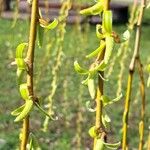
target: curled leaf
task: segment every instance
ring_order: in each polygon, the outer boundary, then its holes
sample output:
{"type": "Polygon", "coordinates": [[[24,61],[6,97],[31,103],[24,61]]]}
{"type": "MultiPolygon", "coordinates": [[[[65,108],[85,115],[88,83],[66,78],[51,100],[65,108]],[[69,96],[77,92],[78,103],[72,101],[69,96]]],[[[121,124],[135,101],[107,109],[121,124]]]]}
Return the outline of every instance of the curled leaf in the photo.
{"type": "Polygon", "coordinates": [[[44,34],[44,29],[39,25],[37,26],[38,32],[37,30],[38,34],[38,43],[39,47],[42,47],[44,34]]]}
{"type": "Polygon", "coordinates": [[[24,119],[30,112],[33,106],[33,101],[30,99],[26,101],[25,106],[21,113],[18,115],[14,121],[14,122],[18,122],[24,119]]]}
{"type": "Polygon", "coordinates": [[[100,15],[103,10],[103,3],[101,2],[96,3],[94,6],[93,6],[89,8],[81,10],[80,13],[80,14],[85,15],[100,15]]]}
{"type": "Polygon", "coordinates": [[[106,45],[105,42],[102,42],[100,46],[101,47],[99,47],[91,53],[90,54],[86,56],[86,58],[90,58],[95,56],[99,54],[100,55],[103,51],[106,45]]]}
{"type": "Polygon", "coordinates": [[[18,68],[17,71],[17,81],[19,85],[21,84],[23,77],[24,70],[22,70],[18,68]]]}
{"type": "Polygon", "coordinates": [[[26,70],[26,64],[24,60],[25,59],[20,58],[16,58],[15,60],[18,68],[21,70],[26,70]]]}
{"type": "Polygon", "coordinates": [[[25,106],[25,104],[20,107],[11,112],[12,117],[13,116],[17,116],[21,113],[25,106]]]}
{"type": "Polygon", "coordinates": [[[29,43],[22,43],[18,45],[16,49],[16,58],[23,58],[23,52],[26,46],[27,48],[28,44],[29,43]]]}
{"type": "Polygon", "coordinates": [[[106,36],[106,49],[104,59],[105,64],[108,64],[109,61],[111,56],[114,45],[114,41],[113,37],[110,36],[106,36]]]}
{"type": "Polygon", "coordinates": [[[104,36],[101,32],[100,30],[102,30],[102,25],[98,24],[97,26],[96,24],[96,34],[97,38],[101,39],[105,37],[104,36]]]}
{"type": "Polygon", "coordinates": [[[19,88],[21,96],[24,100],[28,100],[29,98],[29,93],[28,88],[26,83],[22,83],[24,84],[21,84],[19,88]]]}
{"type": "Polygon", "coordinates": [[[103,26],[106,32],[111,34],[112,30],[112,11],[108,10],[106,10],[105,12],[104,10],[103,17],[103,26]]]}
{"type": "Polygon", "coordinates": [[[55,27],[56,29],[56,27],[58,24],[58,20],[57,19],[53,19],[55,20],[51,23],[47,25],[40,24],[41,26],[42,27],[49,30],[53,30],[55,27]]]}
{"type": "Polygon", "coordinates": [[[89,71],[81,67],[80,66],[76,60],[74,63],[74,68],[77,73],[85,75],[89,73],[89,71]]]}
{"type": "Polygon", "coordinates": [[[106,95],[101,96],[101,98],[103,102],[103,104],[104,106],[112,104],[120,100],[122,96],[122,94],[120,94],[117,98],[113,99],[111,99],[107,96],[104,96],[106,95]]]}
{"type": "Polygon", "coordinates": [[[91,108],[90,104],[91,102],[92,101],[87,101],[86,104],[86,108],[89,110],[87,111],[94,112],[96,111],[96,108],[91,108]]]}
{"type": "Polygon", "coordinates": [[[122,142],[112,143],[114,144],[108,143],[103,142],[106,148],[111,149],[117,150],[121,143],[122,142]]]}
{"type": "Polygon", "coordinates": [[[104,114],[102,117],[102,122],[104,126],[106,129],[110,128],[110,126],[111,120],[107,114],[104,114]]]}
{"type": "Polygon", "coordinates": [[[88,81],[88,88],[91,98],[94,99],[95,97],[96,92],[95,87],[94,78],[89,78],[88,81]]]}

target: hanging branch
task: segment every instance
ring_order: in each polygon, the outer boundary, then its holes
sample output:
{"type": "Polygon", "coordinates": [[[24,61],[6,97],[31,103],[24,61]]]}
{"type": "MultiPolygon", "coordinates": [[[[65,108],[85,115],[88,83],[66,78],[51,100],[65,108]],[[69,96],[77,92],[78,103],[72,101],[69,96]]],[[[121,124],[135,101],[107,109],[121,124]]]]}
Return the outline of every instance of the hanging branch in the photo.
{"type": "MultiPolygon", "coordinates": [[[[31,20],[30,29],[29,42],[27,54],[26,60],[28,65],[28,70],[29,68],[27,76],[27,85],[30,97],[34,97],[33,84],[33,70],[34,54],[35,45],[36,35],[37,23],[38,15],[37,17],[38,11],[38,0],[33,0],[32,7],[31,20]]],[[[26,150],[27,140],[28,142],[29,128],[29,116],[27,116],[23,121],[22,137],[21,146],[21,150],[26,150]]]]}
{"type": "MultiPolygon", "coordinates": [[[[53,68],[52,72],[53,78],[51,85],[52,89],[51,88],[51,92],[48,96],[49,103],[48,104],[49,108],[48,106],[48,114],[53,115],[52,105],[53,103],[53,98],[56,92],[57,88],[58,72],[60,68],[62,62],[63,50],[62,52],[63,47],[63,43],[65,34],[66,23],[70,8],[71,8],[72,2],[71,0],[67,0],[63,2],[60,12],[60,15],[58,19],[60,23],[61,22],[58,26],[57,37],[56,45],[58,46],[56,51],[57,53],[57,57],[55,59],[56,63],[54,67],[53,68]]],[[[43,129],[41,129],[45,132],[47,131],[49,120],[50,119],[47,115],[46,117],[43,124],[43,129]]]]}
{"type": "Polygon", "coordinates": [[[91,109],[89,110],[96,111],[96,118],[95,125],[89,129],[89,133],[90,135],[94,140],[93,150],[102,150],[103,148],[116,149],[120,146],[120,142],[112,144],[107,142],[107,130],[109,130],[111,120],[107,114],[106,115],[105,107],[112,104],[117,101],[122,97],[121,93],[117,98],[113,99],[109,98],[108,96],[104,95],[104,90],[103,92],[105,78],[104,77],[104,72],[108,66],[109,68],[110,66],[110,62],[112,51],[113,51],[114,43],[115,41],[117,44],[116,36],[115,38],[116,33],[112,31],[112,22],[113,18],[112,16],[112,12],[109,8],[109,5],[110,1],[108,0],[98,0],[95,5],[94,5],[89,8],[84,9],[80,11],[81,14],[86,15],[98,15],[102,16],[102,24],[98,24],[96,27],[96,35],[100,42],[100,44],[98,48],[88,55],[87,54],[86,58],[89,59],[96,56],[98,57],[95,60],[90,66],[88,70],[81,67],[80,66],[76,60],[74,63],[75,71],[82,75],[87,75],[88,77],[81,83],[88,86],[88,89],[91,97],[96,103],[96,107],[95,109],[91,109]],[[95,90],[95,78],[98,77],[97,88],[97,90],[95,90]]]}
{"type": "Polygon", "coordinates": [[[139,126],[140,136],[139,150],[142,150],[143,148],[143,143],[144,127],[144,123],[145,105],[145,86],[144,82],[143,71],[140,58],[140,52],[139,54],[140,48],[141,33],[142,27],[142,20],[143,18],[146,1],[145,0],[141,0],[141,7],[139,15],[137,22],[136,37],[135,41],[134,52],[129,68],[128,82],[127,86],[127,90],[125,102],[125,106],[123,118],[123,134],[122,149],[125,150],[128,148],[127,141],[128,122],[128,118],[130,106],[131,95],[132,91],[132,87],[133,77],[135,69],[136,64],[137,62],[138,67],[141,84],[140,86],[141,92],[142,102],[141,119],[139,126]]]}

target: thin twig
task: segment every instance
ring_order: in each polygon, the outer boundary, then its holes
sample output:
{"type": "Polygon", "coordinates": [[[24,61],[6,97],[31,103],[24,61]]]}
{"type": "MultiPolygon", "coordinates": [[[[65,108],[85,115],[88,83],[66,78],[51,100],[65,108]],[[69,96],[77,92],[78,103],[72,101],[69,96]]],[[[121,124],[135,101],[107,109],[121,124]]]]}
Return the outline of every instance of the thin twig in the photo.
{"type": "MultiPolygon", "coordinates": [[[[129,67],[129,73],[128,78],[127,91],[125,103],[125,106],[123,118],[123,134],[122,149],[125,150],[129,147],[127,145],[127,141],[128,123],[128,116],[130,107],[130,103],[132,88],[133,77],[136,64],[136,63],[140,64],[139,67],[139,74],[141,82],[141,87],[142,87],[141,91],[142,99],[142,108],[143,108],[144,105],[144,109],[142,109],[142,119],[141,118],[142,122],[144,119],[144,115],[143,112],[145,109],[145,94],[144,81],[142,67],[141,68],[140,53],[139,55],[140,47],[141,34],[142,26],[142,21],[144,13],[145,6],[146,0],[141,0],[141,7],[137,23],[136,36],[134,49],[134,53],[129,67]]],[[[140,137],[140,141],[143,141],[143,134],[144,126],[144,122],[143,122],[142,131],[140,137]]],[[[143,144],[140,142],[139,150],[143,150],[141,149],[143,145],[143,144]]]]}

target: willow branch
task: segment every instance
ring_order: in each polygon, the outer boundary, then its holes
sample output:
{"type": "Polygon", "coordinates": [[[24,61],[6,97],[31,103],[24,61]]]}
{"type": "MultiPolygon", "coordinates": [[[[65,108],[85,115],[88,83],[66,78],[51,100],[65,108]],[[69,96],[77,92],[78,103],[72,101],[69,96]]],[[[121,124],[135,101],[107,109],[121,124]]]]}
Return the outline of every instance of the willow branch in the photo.
{"type": "MultiPolygon", "coordinates": [[[[32,97],[34,97],[33,84],[33,69],[34,57],[34,53],[36,37],[36,33],[38,12],[38,0],[33,0],[32,4],[31,21],[30,27],[29,42],[27,54],[26,60],[28,65],[28,70],[29,68],[27,76],[27,84],[29,92],[29,95],[32,97]]],[[[29,116],[27,116],[23,121],[22,139],[21,144],[21,150],[26,150],[26,147],[29,134],[29,116]]]]}
{"type": "MultiPolygon", "coordinates": [[[[104,73],[105,72],[101,71],[99,72],[98,73],[98,84],[97,88],[96,101],[95,99],[96,103],[96,115],[95,126],[98,133],[99,131],[99,135],[100,133],[102,138],[102,135],[105,141],[106,135],[106,134],[103,128],[102,119],[103,107],[103,103],[101,99],[101,97],[103,94],[104,82],[100,76],[100,74],[103,78],[104,77],[104,73]]],[[[109,6],[110,0],[105,0],[104,3],[104,11],[109,9],[109,6]]],[[[103,55],[102,54],[100,58],[98,55],[97,61],[101,62],[102,60],[103,62],[105,52],[104,50],[103,55]]],[[[95,149],[97,139],[95,137],[94,140],[93,150],[95,149]]]]}
{"type": "Polygon", "coordinates": [[[139,58],[138,65],[138,69],[141,82],[140,83],[141,98],[142,99],[141,104],[141,120],[139,124],[139,129],[140,137],[139,146],[139,150],[143,150],[144,140],[143,142],[144,138],[144,125],[145,111],[145,90],[144,75],[142,65],[140,60],[139,58]]]}
{"type": "MultiPolygon", "coordinates": [[[[142,25],[142,21],[144,13],[145,5],[146,1],[145,0],[141,0],[141,7],[140,12],[138,18],[136,32],[136,36],[134,50],[133,56],[131,60],[131,62],[129,68],[128,82],[127,87],[127,92],[125,102],[125,107],[123,117],[123,134],[122,149],[125,150],[127,149],[127,140],[128,124],[128,116],[130,107],[130,103],[132,88],[133,77],[136,63],[137,61],[139,64],[140,60],[140,54],[139,56],[140,46],[141,35],[142,25]]],[[[145,100],[145,96],[143,97],[142,95],[142,102],[144,97],[144,102],[145,100]]],[[[142,82],[144,81],[142,79],[141,82],[142,82]]],[[[140,76],[142,75],[140,74],[139,74],[140,76]]],[[[142,87],[143,85],[143,83],[142,83],[142,87]]],[[[140,69],[141,71],[141,66],[140,69]]],[[[143,94],[143,91],[142,92],[143,94]]]]}

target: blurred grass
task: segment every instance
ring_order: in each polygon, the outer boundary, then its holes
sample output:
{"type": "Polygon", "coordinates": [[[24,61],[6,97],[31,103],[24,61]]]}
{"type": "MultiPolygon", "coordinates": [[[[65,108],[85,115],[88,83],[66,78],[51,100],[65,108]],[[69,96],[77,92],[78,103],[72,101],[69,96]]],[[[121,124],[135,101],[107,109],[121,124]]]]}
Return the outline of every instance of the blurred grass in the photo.
{"type": "MultiPolygon", "coordinates": [[[[82,127],[82,148],[83,150],[91,146],[92,141],[88,135],[88,129],[93,125],[94,119],[94,114],[89,113],[86,109],[85,102],[90,99],[86,87],[82,86],[82,99],[78,98],[81,80],[80,76],[76,74],[73,68],[73,63],[77,58],[82,65],[87,65],[83,58],[87,54],[93,50],[98,46],[99,42],[96,38],[95,33],[95,26],[90,26],[86,33],[82,25],[82,32],[80,33],[75,25],[73,26],[68,26],[66,32],[65,40],[63,48],[64,56],[63,64],[59,72],[59,79],[58,88],[54,100],[54,110],[58,115],[60,119],[58,121],[50,122],[48,133],[44,133],[40,130],[45,117],[36,110],[31,115],[31,130],[35,133],[39,140],[41,146],[43,150],[76,150],[76,137],[77,127],[76,123],[77,119],[77,113],[80,109],[82,112],[83,119],[81,123],[82,127]],[[66,80],[67,85],[65,90],[63,85],[66,80]]],[[[0,149],[5,150],[15,150],[18,145],[19,139],[19,134],[21,123],[17,124],[13,122],[14,118],[9,113],[22,103],[17,89],[16,80],[16,68],[11,66],[10,63],[14,60],[15,50],[16,47],[19,43],[29,41],[27,40],[29,26],[28,21],[18,21],[15,28],[11,28],[12,21],[8,20],[0,19],[0,82],[0,134],[0,139],[6,140],[6,144],[0,149]]],[[[38,77],[39,70],[44,67],[44,71],[37,86],[37,92],[36,94],[44,99],[43,104],[47,104],[45,98],[49,94],[52,77],[51,76],[51,70],[54,64],[53,62],[56,48],[55,41],[50,51],[50,57],[47,61],[45,67],[41,64],[47,50],[46,45],[45,45],[40,49],[36,47],[35,57],[36,55],[35,64],[35,77],[38,77]]],[[[125,68],[122,93],[123,91],[123,97],[121,101],[108,108],[107,110],[112,119],[112,131],[109,135],[113,141],[119,140],[121,136],[122,118],[124,100],[126,87],[128,68],[132,54],[134,40],[133,36],[131,43],[131,50],[126,61],[125,68]]],[[[133,85],[133,92],[132,99],[133,99],[130,117],[130,123],[129,138],[132,149],[137,149],[138,139],[138,125],[140,110],[140,96],[135,100],[135,96],[138,90],[139,79],[136,75],[133,85]]],[[[142,62],[144,67],[150,62],[149,55],[149,39],[150,27],[149,27],[150,15],[149,10],[145,15],[141,45],[142,62]]],[[[119,64],[119,60],[115,66],[109,82],[105,84],[106,93],[113,97],[116,95],[117,84],[116,83],[118,79],[117,76],[120,70],[119,64]]],[[[146,118],[145,140],[147,138],[148,132],[150,103],[148,104],[150,93],[147,89],[146,118]]],[[[113,29],[121,34],[127,28],[123,25],[115,25],[113,29]]],[[[47,35],[47,36],[43,43],[51,42],[55,36],[55,31],[54,31],[47,35]]],[[[114,56],[117,52],[117,45],[113,55],[114,56]]],[[[145,73],[146,80],[148,75],[145,73]]]]}

